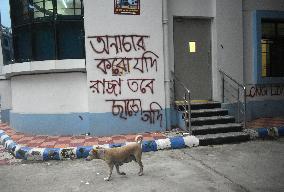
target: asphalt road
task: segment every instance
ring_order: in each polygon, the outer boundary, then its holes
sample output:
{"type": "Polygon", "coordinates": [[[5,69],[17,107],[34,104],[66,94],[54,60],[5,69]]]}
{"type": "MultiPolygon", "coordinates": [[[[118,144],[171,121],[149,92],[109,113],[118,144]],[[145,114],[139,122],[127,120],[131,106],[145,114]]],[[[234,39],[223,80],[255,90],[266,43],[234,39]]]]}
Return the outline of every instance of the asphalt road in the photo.
{"type": "Polygon", "coordinates": [[[107,191],[124,192],[128,191],[163,192],[187,192],[192,191],[196,192],[217,191],[258,191],[277,192],[284,191],[284,138],[276,140],[260,140],[237,144],[213,146],[190,148],[178,150],[171,150],[143,153],[144,175],[140,176],[137,175],[139,168],[135,162],[128,163],[121,167],[121,171],[126,172],[127,176],[120,176],[114,171],[113,176],[111,181],[107,182],[103,180],[108,171],[107,166],[102,160],[94,160],[89,162],[82,160],[52,161],[36,163],[25,162],[21,162],[11,165],[4,165],[0,166],[0,191],[3,192],[66,192],[78,191],[83,192],[100,191],[109,192],[107,191]]]}

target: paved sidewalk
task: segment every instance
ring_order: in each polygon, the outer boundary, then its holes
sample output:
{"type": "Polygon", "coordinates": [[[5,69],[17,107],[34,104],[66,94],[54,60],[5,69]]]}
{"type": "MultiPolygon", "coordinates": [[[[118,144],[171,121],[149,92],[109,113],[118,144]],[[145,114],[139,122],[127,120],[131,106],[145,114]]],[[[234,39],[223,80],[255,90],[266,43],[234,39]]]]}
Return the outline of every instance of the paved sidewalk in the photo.
{"type": "Polygon", "coordinates": [[[268,128],[284,126],[284,117],[273,117],[269,118],[262,118],[256,119],[247,123],[247,128],[250,129],[264,128],[268,128]]]}
{"type": "MultiPolygon", "coordinates": [[[[84,136],[53,136],[37,135],[33,135],[20,133],[15,131],[6,124],[0,124],[0,130],[2,130],[11,137],[13,141],[23,146],[33,147],[46,148],[65,148],[69,147],[88,146],[98,145],[111,144],[116,144],[120,143],[133,142],[137,134],[121,135],[117,135],[106,137],[84,136]]],[[[148,141],[162,139],[168,138],[162,133],[160,132],[153,132],[151,133],[143,133],[143,140],[148,141]]]]}
{"type": "Polygon", "coordinates": [[[284,155],[284,137],[274,140],[256,140],[238,144],[228,144],[212,146],[204,146],[193,148],[186,148],[178,150],[171,150],[143,153],[142,159],[144,167],[144,176],[138,176],[139,166],[134,162],[128,163],[123,165],[120,170],[127,174],[121,177],[114,169],[111,181],[105,182],[103,178],[108,174],[108,165],[103,161],[98,159],[91,161],[86,161],[82,159],[78,159],[71,161],[51,161],[38,163],[28,161],[10,166],[0,166],[0,192],[77,192],[149,192],[246,192],[279,192],[284,191],[284,163],[283,159],[284,155]]]}

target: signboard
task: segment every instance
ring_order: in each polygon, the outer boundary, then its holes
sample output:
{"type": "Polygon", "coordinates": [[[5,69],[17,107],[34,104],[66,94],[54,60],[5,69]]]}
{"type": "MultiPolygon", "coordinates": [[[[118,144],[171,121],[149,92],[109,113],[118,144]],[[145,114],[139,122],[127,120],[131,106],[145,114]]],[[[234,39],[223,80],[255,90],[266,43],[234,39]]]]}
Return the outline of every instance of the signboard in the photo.
{"type": "Polygon", "coordinates": [[[114,0],[114,14],[129,15],[140,15],[140,0],[114,0]]]}

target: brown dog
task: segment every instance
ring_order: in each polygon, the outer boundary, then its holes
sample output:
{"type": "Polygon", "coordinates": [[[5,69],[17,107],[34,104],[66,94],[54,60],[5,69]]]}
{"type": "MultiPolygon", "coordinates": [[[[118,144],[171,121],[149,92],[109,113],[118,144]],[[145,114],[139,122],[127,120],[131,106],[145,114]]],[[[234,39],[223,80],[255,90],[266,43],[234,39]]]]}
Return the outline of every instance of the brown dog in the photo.
{"type": "Polygon", "coordinates": [[[115,165],[118,174],[121,175],[127,175],[123,172],[120,172],[118,167],[133,160],[137,162],[138,163],[140,167],[139,176],[143,175],[143,165],[141,160],[142,154],[142,150],[141,143],[142,145],[143,136],[142,135],[138,135],[137,137],[136,135],[135,142],[137,143],[131,143],[122,147],[105,149],[99,147],[91,150],[86,160],[98,159],[102,159],[103,160],[108,164],[109,168],[109,173],[108,177],[104,178],[105,181],[109,181],[112,174],[113,168],[115,165]]]}

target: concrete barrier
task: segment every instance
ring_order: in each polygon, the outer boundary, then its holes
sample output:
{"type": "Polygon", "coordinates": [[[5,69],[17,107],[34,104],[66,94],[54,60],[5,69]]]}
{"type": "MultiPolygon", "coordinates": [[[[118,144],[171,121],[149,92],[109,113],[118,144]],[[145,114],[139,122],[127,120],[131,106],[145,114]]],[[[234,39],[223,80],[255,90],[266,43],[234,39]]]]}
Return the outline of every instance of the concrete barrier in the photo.
{"type": "MultiPolygon", "coordinates": [[[[91,149],[98,147],[107,148],[111,148],[120,147],[129,144],[130,142],[123,143],[109,144],[89,146],[83,146],[63,148],[34,148],[26,146],[22,146],[13,141],[4,131],[0,130],[0,143],[11,153],[17,158],[20,159],[36,161],[55,160],[62,160],[71,159],[86,158],[88,155],[91,149]]],[[[155,151],[169,149],[178,149],[188,147],[194,147],[199,145],[199,140],[194,136],[180,136],[178,137],[174,137],[163,139],[144,141],[142,143],[142,148],[143,152],[155,151]]]]}

